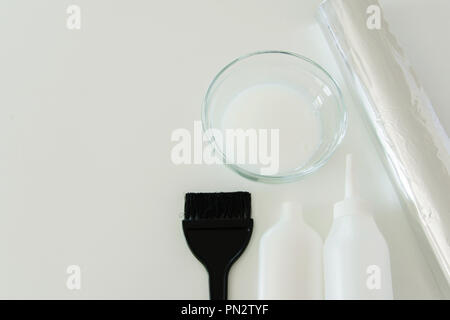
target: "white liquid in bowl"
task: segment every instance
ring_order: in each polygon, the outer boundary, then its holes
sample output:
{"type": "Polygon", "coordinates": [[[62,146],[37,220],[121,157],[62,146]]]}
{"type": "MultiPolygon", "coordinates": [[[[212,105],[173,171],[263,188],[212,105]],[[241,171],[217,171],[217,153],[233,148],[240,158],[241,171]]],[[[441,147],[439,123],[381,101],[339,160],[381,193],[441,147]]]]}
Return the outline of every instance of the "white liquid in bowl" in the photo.
{"type": "MultiPolygon", "coordinates": [[[[312,100],[293,88],[278,84],[265,84],[251,87],[238,94],[230,103],[224,115],[222,125],[222,130],[229,129],[269,129],[268,136],[269,155],[270,151],[270,129],[279,129],[279,170],[278,175],[288,172],[307,163],[318,147],[321,139],[321,128],[319,119],[316,115],[311,104],[312,100]]],[[[246,164],[241,166],[248,170],[259,173],[261,167],[268,167],[258,161],[258,164],[246,164]]],[[[272,153],[271,157],[277,156],[272,153]]]]}

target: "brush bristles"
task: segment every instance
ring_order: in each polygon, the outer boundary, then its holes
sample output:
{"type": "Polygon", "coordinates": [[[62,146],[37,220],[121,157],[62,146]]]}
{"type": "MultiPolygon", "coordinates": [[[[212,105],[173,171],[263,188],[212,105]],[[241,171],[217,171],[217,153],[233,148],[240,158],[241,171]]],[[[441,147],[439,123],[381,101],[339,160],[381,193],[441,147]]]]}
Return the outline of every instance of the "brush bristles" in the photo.
{"type": "Polygon", "coordinates": [[[220,219],[238,219],[243,220],[251,218],[251,195],[247,192],[232,192],[228,193],[187,193],[185,197],[185,220],[220,219]]]}

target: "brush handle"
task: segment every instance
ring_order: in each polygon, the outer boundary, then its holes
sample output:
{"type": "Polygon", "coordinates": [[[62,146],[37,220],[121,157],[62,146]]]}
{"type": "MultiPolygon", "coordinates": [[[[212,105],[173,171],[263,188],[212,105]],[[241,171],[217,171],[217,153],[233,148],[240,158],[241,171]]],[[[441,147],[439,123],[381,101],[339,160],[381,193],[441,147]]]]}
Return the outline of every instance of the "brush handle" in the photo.
{"type": "Polygon", "coordinates": [[[209,280],[210,296],[210,300],[227,300],[228,275],[228,270],[219,270],[215,269],[217,270],[210,270],[209,273],[209,280]]]}

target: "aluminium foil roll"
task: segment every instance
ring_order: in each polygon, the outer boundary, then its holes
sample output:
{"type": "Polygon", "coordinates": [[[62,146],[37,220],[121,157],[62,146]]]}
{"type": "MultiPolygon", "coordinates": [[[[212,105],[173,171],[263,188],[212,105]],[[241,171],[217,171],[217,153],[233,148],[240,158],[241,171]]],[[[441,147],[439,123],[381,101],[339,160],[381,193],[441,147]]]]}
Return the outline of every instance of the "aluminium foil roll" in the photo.
{"type": "Polygon", "coordinates": [[[392,179],[400,192],[414,230],[435,275],[437,282],[446,298],[450,296],[450,142],[411,66],[389,28],[387,21],[383,18],[381,5],[375,0],[325,0],[319,8],[319,18],[322,28],[352,90],[358,98],[367,120],[378,142],[379,149],[391,174],[392,179]],[[377,9],[381,21],[369,20],[377,19],[377,9]]]}

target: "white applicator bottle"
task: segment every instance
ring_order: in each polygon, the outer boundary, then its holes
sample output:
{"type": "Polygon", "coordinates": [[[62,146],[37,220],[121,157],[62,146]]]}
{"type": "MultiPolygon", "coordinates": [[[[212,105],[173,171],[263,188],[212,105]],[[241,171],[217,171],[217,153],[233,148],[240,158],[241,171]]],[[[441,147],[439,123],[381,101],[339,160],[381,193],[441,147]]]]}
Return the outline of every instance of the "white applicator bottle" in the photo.
{"type": "Polygon", "coordinates": [[[260,242],[259,259],[259,299],[269,300],[316,299],[323,299],[323,284],[322,261],[323,245],[321,237],[303,220],[302,209],[300,205],[296,203],[287,202],[283,204],[281,216],[278,222],[263,235],[260,242]]]}
{"type": "Polygon", "coordinates": [[[384,299],[393,299],[389,252],[388,247],[372,216],[366,209],[357,195],[357,190],[354,186],[352,171],[352,156],[347,154],[346,170],[345,200],[334,204],[334,220],[324,247],[324,265],[325,299],[354,299],[361,300],[384,299]]]}

